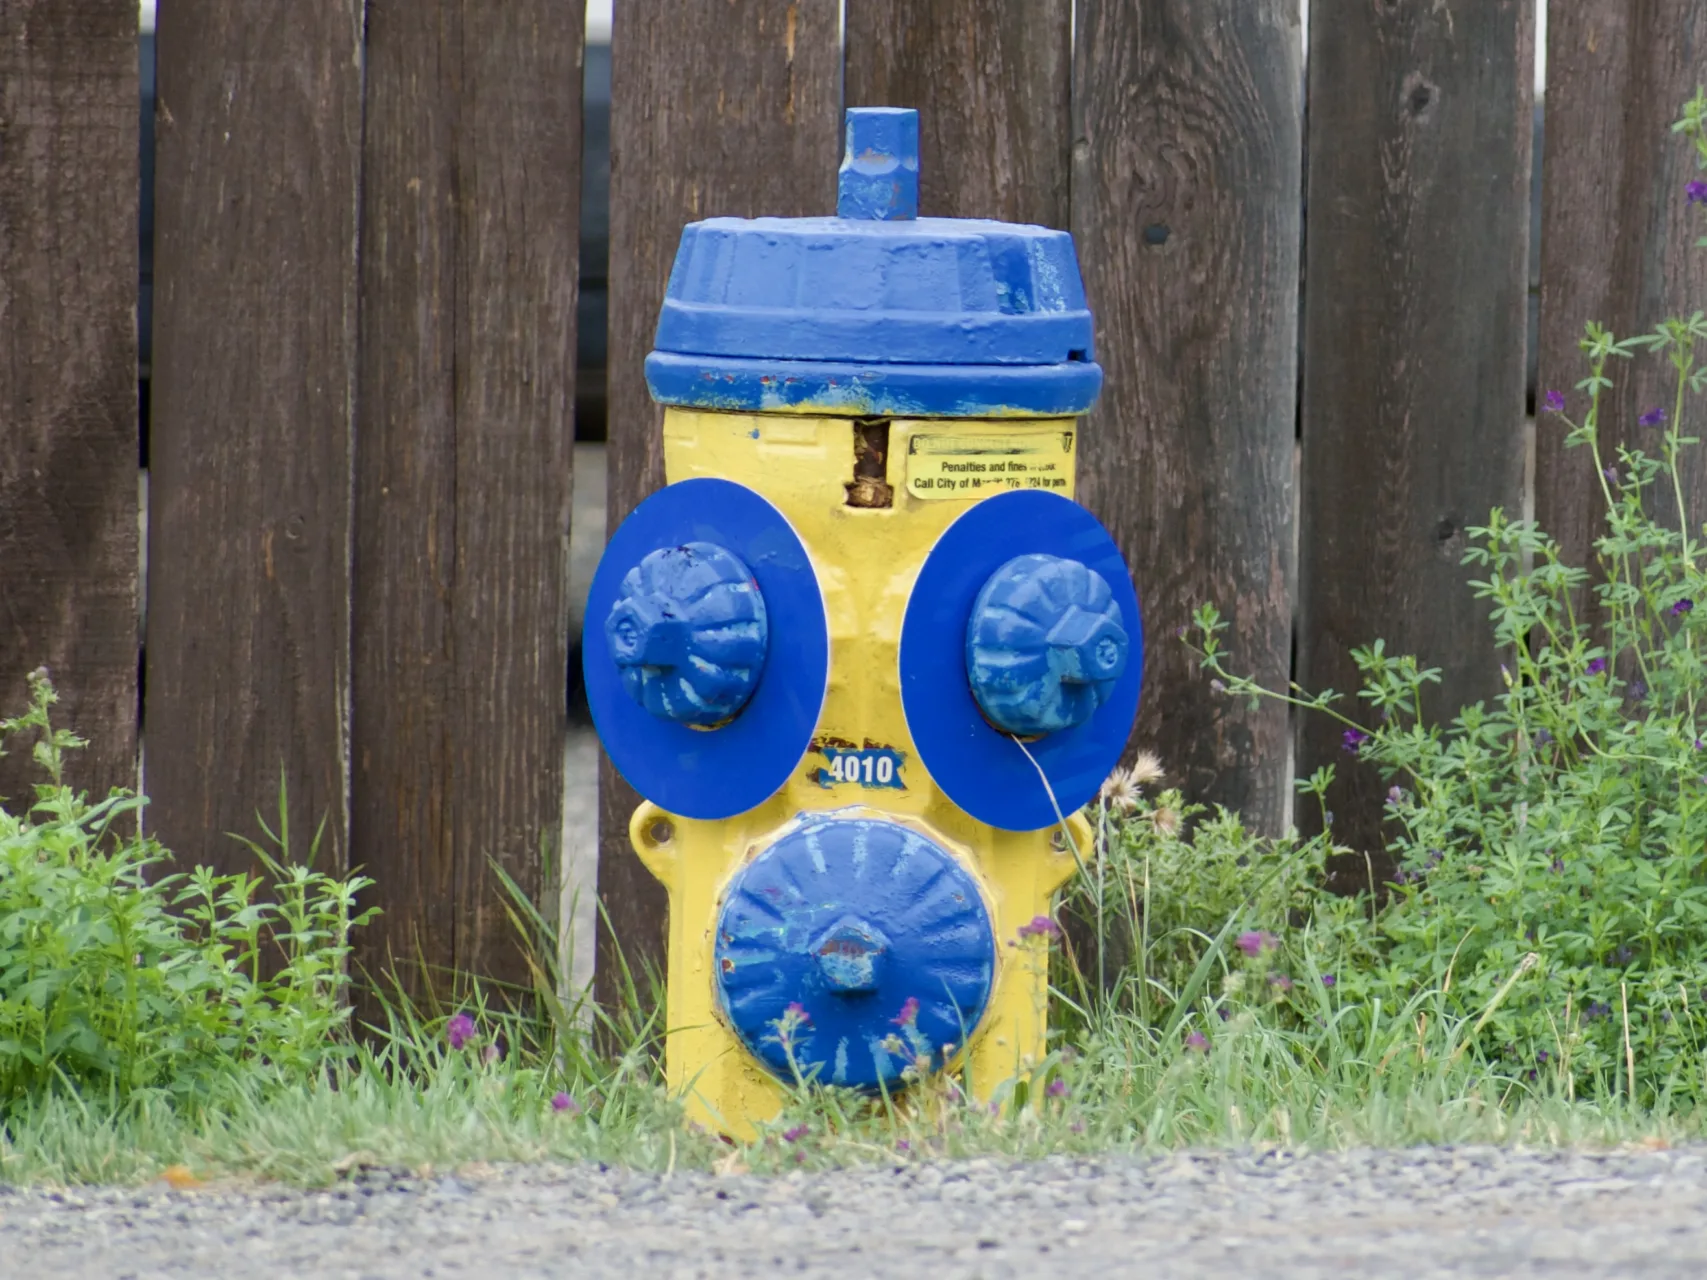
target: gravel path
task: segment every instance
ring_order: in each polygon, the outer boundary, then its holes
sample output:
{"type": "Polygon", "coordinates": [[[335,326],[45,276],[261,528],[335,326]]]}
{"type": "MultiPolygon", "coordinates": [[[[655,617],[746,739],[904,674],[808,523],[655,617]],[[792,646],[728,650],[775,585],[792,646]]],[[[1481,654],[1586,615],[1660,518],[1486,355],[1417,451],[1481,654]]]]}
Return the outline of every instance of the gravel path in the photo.
{"type": "Polygon", "coordinates": [[[1195,1154],[1143,1160],[1049,1160],[1032,1166],[985,1160],[777,1178],[677,1174],[671,1178],[586,1167],[471,1168],[427,1179],[372,1171],[330,1193],[262,1189],[0,1191],[0,1274],[10,1277],[387,1277],[682,1276],[972,1276],[1319,1277],[1698,1277],[1707,1275],[1707,1148],[1623,1154],[1514,1153],[1477,1149],[1311,1155],[1195,1154]]]}

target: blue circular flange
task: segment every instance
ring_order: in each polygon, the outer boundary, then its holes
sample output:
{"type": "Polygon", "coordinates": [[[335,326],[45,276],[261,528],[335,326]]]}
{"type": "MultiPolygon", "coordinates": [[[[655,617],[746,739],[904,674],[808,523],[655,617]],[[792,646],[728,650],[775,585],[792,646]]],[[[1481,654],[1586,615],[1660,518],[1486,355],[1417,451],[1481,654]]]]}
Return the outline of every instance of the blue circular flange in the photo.
{"type": "Polygon", "coordinates": [[[823,1084],[867,1090],[902,1087],[901,1072],[922,1056],[940,1068],[950,1047],[965,1044],[985,1012],[994,978],[996,947],[992,921],[975,881],[950,853],[926,837],[895,822],[830,814],[805,818],[737,873],[726,890],[717,925],[715,952],[719,997],[730,1026],[752,1054],[781,1079],[792,1080],[789,1049],[802,1076],[823,1084]]]}
{"type": "Polygon", "coordinates": [[[1143,648],[1138,599],[1120,550],[1094,516],[1068,498],[1041,491],[1014,491],[976,503],[944,531],[922,566],[905,611],[899,651],[901,696],[908,729],[926,772],[951,801],[977,820],[1005,830],[1030,831],[1054,825],[1057,815],[1035,767],[1014,740],[985,720],[972,693],[966,663],[967,625],[977,596],[993,572],[1016,556],[1039,553],[1080,561],[1107,580],[1131,644],[1124,671],[1096,712],[1083,724],[1024,744],[1042,770],[1063,816],[1092,800],[1125,749],[1136,714],[1142,676],[1143,648]]]}
{"type": "Polygon", "coordinates": [[[602,743],[619,772],[640,794],[671,813],[690,818],[716,820],[739,814],[765,801],[781,787],[806,753],[822,708],[828,677],[829,641],[823,596],[806,550],[787,520],[770,502],[746,487],[723,479],[695,478],[669,485],[643,501],[611,536],[590,587],[583,634],[583,672],[590,709],[602,743]],[[651,715],[629,696],[605,634],[604,621],[621,593],[624,577],[652,551],[693,542],[711,542],[732,552],[750,569],[764,599],[771,642],[757,687],[736,719],[716,729],[696,729],[651,715]]]}

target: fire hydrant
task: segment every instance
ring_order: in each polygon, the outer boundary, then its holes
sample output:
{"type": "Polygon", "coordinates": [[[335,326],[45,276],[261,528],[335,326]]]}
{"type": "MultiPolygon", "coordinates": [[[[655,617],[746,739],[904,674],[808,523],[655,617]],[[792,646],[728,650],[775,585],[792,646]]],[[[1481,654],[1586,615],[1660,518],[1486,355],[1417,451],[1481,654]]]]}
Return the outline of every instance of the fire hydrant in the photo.
{"type": "Polygon", "coordinates": [[[1136,715],[1143,655],[1138,600],[1118,547],[1074,497],[1077,422],[1102,385],[1071,235],[1026,224],[917,217],[918,119],[911,109],[850,109],[835,218],[708,218],[685,227],[645,375],[663,415],[665,484],[613,533],[590,589],[583,661],[591,712],[612,762],[645,799],[629,825],[634,850],[670,892],[665,1075],[694,1118],[731,1136],[751,1137],[804,1081],[892,1095],[946,1069],[980,1102],[1001,1097],[1045,1055],[1051,898],[1091,845],[1081,810],[1120,758],[1136,715]]]}

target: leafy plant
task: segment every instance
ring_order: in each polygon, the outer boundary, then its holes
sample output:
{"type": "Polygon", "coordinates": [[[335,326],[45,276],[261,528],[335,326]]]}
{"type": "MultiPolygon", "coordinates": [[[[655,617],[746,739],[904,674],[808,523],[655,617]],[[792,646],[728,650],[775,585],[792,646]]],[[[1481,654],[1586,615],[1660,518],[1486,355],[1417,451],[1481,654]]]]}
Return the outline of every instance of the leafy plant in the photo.
{"type": "MultiPolygon", "coordinates": [[[[1650,332],[1622,338],[1591,322],[1580,344],[1587,364],[1575,418],[1565,393],[1549,390],[1542,403],[1594,468],[1606,509],[1605,531],[1595,542],[1598,573],[1564,562],[1559,544],[1536,525],[1494,510],[1464,559],[1482,573],[1472,589],[1489,604],[1506,689],[1491,703],[1467,707],[1446,726],[1424,721],[1421,693],[1440,673],[1376,643],[1352,652],[1362,679],[1354,711],[1334,692],[1270,691],[1228,671],[1217,610],[1197,614],[1195,646],[1203,667],[1230,697],[1274,697],[1340,721],[1346,755],[1388,780],[1385,828],[1401,870],[1386,904],[1353,913],[1318,900],[1285,944],[1288,964],[1332,979],[1332,1005],[1411,1010],[1420,993],[1438,993],[1436,1015],[1473,1022],[1488,1061],[1517,1079],[1653,1102],[1664,1097],[1707,1098],[1707,669],[1707,530],[1690,518],[1681,458],[1700,441],[1685,431],[1686,410],[1707,383],[1707,319],[1699,312],[1665,319],[1650,332]],[[1666,361],[1673,386],[1669,402],[1644,409],[1636,425],[1650,446],[1606,448],[1606,393],[1620,364],[1643,356],[1666,361]]],[[[1707,95],[1697,94],[1676,126],[1707,170],[1707,95]]],[[[1332,772],[1324,770],[1301,786],[1321,803],[1332,772]]],[[[1707,208],[1707,182],[1692,181],[1682,197],[1707,208]]],[[[1296,1012],[1324,1017],[1315,990],[1296,1012]]]]}
{"type": "Polygon", "coordinates": [[[267,875],[216,875],[208,868],[163,875],[168,855],[152,837],[139,833],[142,799],[122,789],[93,804],[65,783],[65,759],[84,742],[50,720],[56,697],[45,671],[31,678],[31,706],[21,716],[0,722],[0,747],[33,738],[32,757],[44,776],[29,802],[0,808],[0,1112],[64,1088],[118,1099],[148,1088],[185,1100],[201,1098],[239,1071],[282,1080],[305,1078],[349,1053],[344,999],[350,931],[373,913],[357,913],[353,901],[367,881],[312,870],[318,833],[307,864],[292,862],[282,791],[277,829],[261,825],[276,854],[247,841],[267,875]]]}

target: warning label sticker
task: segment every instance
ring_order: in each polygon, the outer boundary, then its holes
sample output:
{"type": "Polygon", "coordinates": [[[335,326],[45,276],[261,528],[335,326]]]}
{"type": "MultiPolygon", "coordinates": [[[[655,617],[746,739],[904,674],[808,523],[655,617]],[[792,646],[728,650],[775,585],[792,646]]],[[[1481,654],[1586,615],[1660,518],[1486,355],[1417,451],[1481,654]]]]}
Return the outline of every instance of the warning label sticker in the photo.
{"type": "Polygon", "coordinates": [[[1074,489],[1075,431],[1058,431],[961,434],[936,433],[911,436],[906,461],[906,487],[913,496],[926,499],[976,499],[1007,490],[1030,489],[1048,490],[1072,498],[1074,489]]]}

